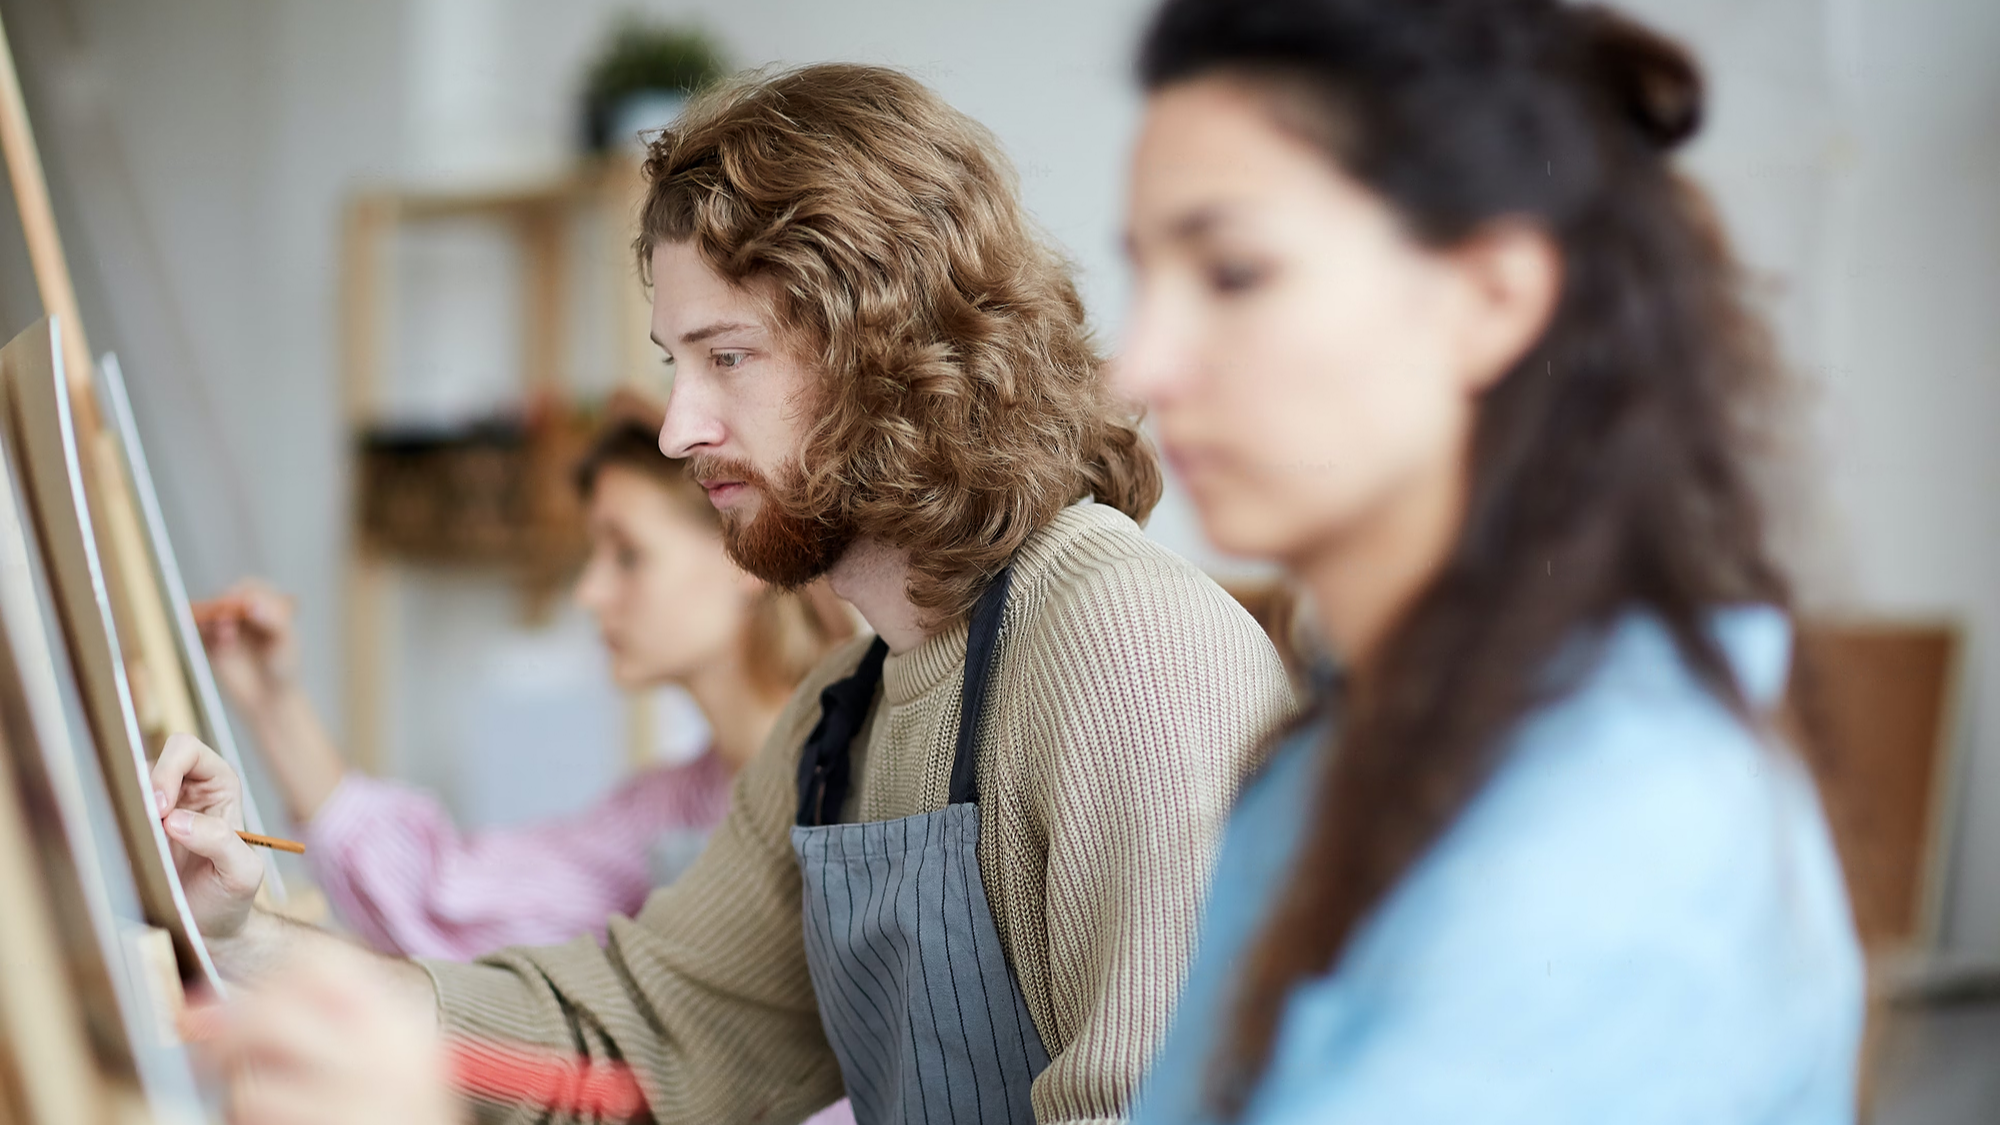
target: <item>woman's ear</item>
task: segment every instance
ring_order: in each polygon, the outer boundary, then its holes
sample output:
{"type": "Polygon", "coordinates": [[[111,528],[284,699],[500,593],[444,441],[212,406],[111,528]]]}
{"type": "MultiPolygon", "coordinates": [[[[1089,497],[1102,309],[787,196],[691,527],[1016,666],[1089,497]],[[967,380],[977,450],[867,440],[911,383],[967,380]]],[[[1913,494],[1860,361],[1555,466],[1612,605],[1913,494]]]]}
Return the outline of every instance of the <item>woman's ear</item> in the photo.
{"type": "Polygon", "coordinates": [[[1562,290],[1563,268],[1561,249],[1541,225],[1522,219],[1504,219],[1491,223],[1449,253],[1463,286],[1465,316],[1458,335],[1459,369],[1467,393],[1477,395],[1504,377],[1544,335],[1554,315],[1562,290]]]}

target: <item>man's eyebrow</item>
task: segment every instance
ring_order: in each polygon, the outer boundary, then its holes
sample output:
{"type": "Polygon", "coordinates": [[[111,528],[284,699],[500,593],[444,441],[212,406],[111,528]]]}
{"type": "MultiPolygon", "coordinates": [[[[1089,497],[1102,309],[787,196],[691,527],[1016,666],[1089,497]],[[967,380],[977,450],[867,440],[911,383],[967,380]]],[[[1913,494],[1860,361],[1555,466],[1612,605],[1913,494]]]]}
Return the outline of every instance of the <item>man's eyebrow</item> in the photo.
{"type": "MultiPolygon", "coordinates": [[[[737,331],[762,331],[762,326],[753,323],[736,321],[712,323],[688,333],[682,337],[683,344],[697,344],[722,334],[737,331]]],[[[649,339],[664,351],[671,352],[671,348],[655,333],[649,333],[649,339]]]]}
{"type": "Polygon", "coordinates": [[[741,331],[757,331],[761,326],[746,322],[730,321],[713,323],[685,334],[682,338],[682,342],[688,344],[696,344],[725,333],[741,331]]]}

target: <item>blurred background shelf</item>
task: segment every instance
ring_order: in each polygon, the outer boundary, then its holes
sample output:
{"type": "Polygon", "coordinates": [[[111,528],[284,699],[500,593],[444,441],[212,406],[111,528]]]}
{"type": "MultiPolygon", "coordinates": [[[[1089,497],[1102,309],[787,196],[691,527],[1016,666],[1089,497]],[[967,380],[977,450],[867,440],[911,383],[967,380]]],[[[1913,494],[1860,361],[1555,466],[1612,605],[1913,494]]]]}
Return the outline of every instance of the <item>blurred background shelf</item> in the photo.
{"type": "Polygon", "coordinates": [[[452,429],[375,427],[356,433],[358,550],[373,557],[431,565],[497,568],[515,572],[537,598],[559,586],[581,562],[585,548],[582,511],[567,481],[567,469],[583,451],[594,425],[595,413],[546,402],[520,419],[491,419],[452,429]]]}
{"type": "MultiPolygon", "coordinates": [[[[400,568],[477,570],[504,576],[518,588],[522,621],[543,624],[585,555],[583,516],[569,475],[588,442],[607,388],[658,372],[647,342],[647,311],[629,248],[629,232],[641,189],[635,158],[620,151],[587,159],[567,174],[538,181],[365,190],[352,196],[345,210],[342,264],[342,387],[348,425],[353,528],[346,566],[348,599],[343,621],[346,744],[356,766],[382,772],[391,667],[391,584],[400,568]],[[500,280],[489,276],[497,259],[511,274],[513,315],[487,328],[512,335],[518,365],[511,402],[458,394],[412,395],[398,392],[441,364],[399,353],[397,332],[423,319],[425,292],[500,280]],[[490,252],[439,267],[412,261],[411,245],[437,233],[486,240],[490,252]],[[577,374],[584,333],[616,343],[585,384],[577,374]]],[[[628,705],[628,757],[650,756],[653,730],[643,699],[628,705]]]]}

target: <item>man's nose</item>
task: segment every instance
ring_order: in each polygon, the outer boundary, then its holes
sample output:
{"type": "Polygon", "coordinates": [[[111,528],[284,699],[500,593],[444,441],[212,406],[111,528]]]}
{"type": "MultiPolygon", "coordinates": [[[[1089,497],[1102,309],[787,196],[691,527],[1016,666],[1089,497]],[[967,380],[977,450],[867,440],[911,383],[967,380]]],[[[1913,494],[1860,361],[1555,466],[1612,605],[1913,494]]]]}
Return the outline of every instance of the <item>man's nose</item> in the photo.
{"type": "Polygon", "coordinates": [[[684,458],[704,449],[720,445],[727,431],[697,380],[677,377],[668,398],[659,435],[659,447],[667,457],[684,458]]]}

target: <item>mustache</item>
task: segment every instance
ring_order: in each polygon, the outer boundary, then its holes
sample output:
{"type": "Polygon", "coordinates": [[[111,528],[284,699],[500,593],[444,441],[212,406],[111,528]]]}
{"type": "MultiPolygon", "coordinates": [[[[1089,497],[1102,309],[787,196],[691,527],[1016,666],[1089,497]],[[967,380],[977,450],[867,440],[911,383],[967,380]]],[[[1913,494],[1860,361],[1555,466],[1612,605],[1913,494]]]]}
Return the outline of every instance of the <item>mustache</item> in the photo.
{"type": "Polygon", "coordinates": [[[746,461],[712,454],[697,454],[687,459],[684,471],[695,482],[705,486],[712,483],[726,481],[743,483],[764,492],[770,492],[766,478],[746,461]]]}

